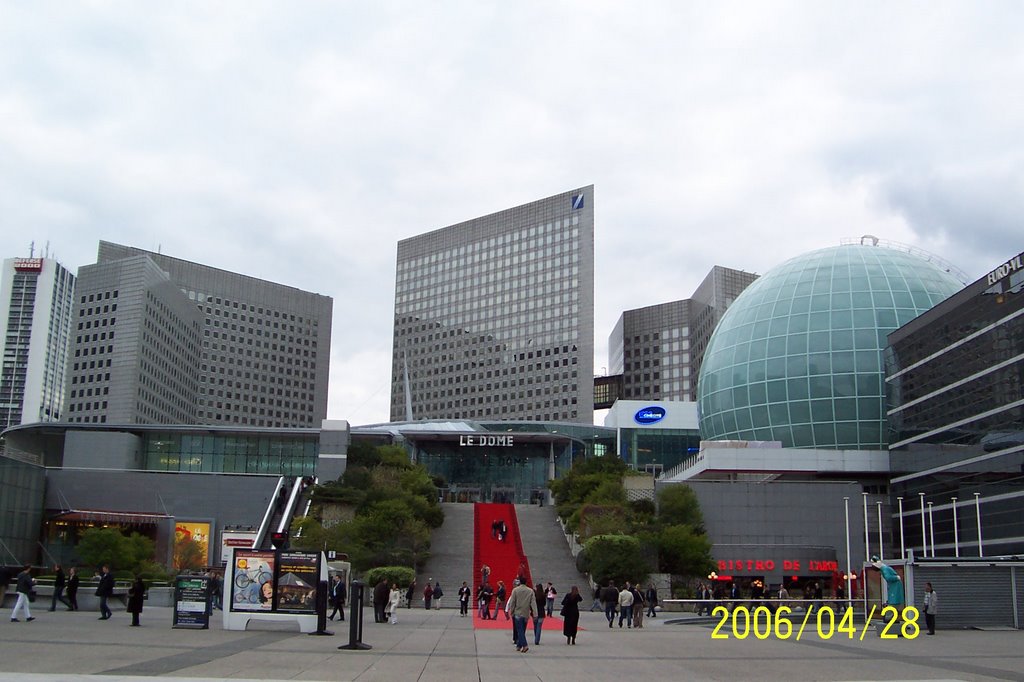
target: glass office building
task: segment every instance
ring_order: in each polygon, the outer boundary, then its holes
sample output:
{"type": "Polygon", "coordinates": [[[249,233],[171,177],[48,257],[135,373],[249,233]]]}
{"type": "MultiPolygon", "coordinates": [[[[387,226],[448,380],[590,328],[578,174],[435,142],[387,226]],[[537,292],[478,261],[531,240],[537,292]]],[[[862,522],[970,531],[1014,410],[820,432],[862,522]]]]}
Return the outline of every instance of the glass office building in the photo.
{"type": "Polygon", "coordinates": [[[1024,553],[1024,322],[1024,253],[1013,257],[954,296],[891,334],[886,355],[891,482],[894,510],[902,502],[904,509],[902,523],[906,545],[918,554],[942,556],[986,556],[1024,553]]]}
{"type": "Polygon", "coordinates": [[[466,419],[592,422],[593,410],[594,188],[589,186],[407,239],[398,243],[397,257],[390,420],[466,419]]]}
{"type": "Polygon", "coordinates": [[[706,440],[781,441],[785,448],[886,449],[882,355],[888,334],[963,288],[947,267],[904,250],[861,243],[822,249],[793,258],[760,277],[743,292],[725,314],[708,344],[698,382],[701,437],[706,440]]]}

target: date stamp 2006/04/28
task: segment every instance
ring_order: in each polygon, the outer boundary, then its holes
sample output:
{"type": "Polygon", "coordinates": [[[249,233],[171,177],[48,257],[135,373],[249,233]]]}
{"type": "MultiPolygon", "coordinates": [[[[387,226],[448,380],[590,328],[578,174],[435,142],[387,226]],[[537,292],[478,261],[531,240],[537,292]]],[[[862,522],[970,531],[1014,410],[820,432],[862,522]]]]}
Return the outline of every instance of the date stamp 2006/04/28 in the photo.
{"type": "MultiPolygon", "coordinates": [[[[802,619],[791,619],[792,609],[783,605],[772,611],[766,606],[759,606],[753,609],[746,606],[737,606],[731,610],[723,606],[716,606],[711,615],[720,619],[712,631],[711,639],[731,639],[743,640],[752,636],[763,641],[773,636],[777,639],[787,640],[793,637],[799,642],[813,615],[818,637],[824,640],[845,636],[851,640],[855,638],[863,640],[875,617],[878,607],[873,605],[862,627],[858,628],[854,623],[854,612],[852,608],[838,614],[830,605],[807,610],[802,619]],[[800,625],[794,634],[794,622],[800,625]]],[[[900,610],[893,606],[884,606],[879,615],[883,625],[880,635],[882,639],[915,638],[920,635],[919,610],[911,605],[900,610]]]]}

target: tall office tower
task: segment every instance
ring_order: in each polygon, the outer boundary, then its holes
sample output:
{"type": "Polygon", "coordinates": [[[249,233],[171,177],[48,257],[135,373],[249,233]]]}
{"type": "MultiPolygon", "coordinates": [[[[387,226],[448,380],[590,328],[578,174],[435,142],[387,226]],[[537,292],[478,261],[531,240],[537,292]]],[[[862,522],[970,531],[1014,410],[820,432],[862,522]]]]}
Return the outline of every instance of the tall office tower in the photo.
{"type": "Polygon", "coordinates": [[[196,422],[200,350],[200,341],[203,331],[203,318],[192,303],[171,283],[167,274],[146,255],[84,266],[79,271],[74,312],[75,329],[72,334],[71,366],[68,375],[66,421],[73,422],[126,424],[141,423],[166,423],[191,424],[196,422]]]}
{"type": "Polygon", "coordinates": [[[589,186],[403,240],[398,245],[390,420],[432,419],[554,420],[592,423],[593,411],[594,188],[589,186]]]}
{"type": "Polygon", "coordinates": [[[756,279],[757,275],[715,265],[690,299],[680,300],[623,312],[609,338],[609,374],[622,376],[621,396],[626,399],[638,400],[695,401],[698,375],[704,352],[711,334],[726,309],[745,288],[756,279]]]}
{"type": "Polygon", "coordinates": [[[0,342],[2,350],[2,367],[0,371],[0,431],[10,426],[25,423],[60,421],[64,396],[64,386],[75,277],[55,260],[48,258],[13,258],[4,260],[0,280],[0,319],[4,324],[4,336],[0,342]]]}
{"type": "Polygon", "coordinates": [[[270,427],[317,427],[326,416],[333,300],[327,296],[131,247],[100,241],[97,262],[98,266],[143,254],[167,274],[182,298],[201,314],[200,351],[196,362],[198,389],[193,422],[207,424],[235,424],[270,427]]]}

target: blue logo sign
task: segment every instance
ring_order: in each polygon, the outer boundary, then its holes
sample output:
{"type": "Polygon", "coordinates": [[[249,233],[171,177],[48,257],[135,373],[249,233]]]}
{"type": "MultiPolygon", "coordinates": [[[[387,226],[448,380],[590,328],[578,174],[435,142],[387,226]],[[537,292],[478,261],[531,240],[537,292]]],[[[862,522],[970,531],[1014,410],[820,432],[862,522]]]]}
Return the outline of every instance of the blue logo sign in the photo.
{"type": "Polygon", "coordinates": [[[648,425],[656,423],[665,418],[666,414],[666,410],[659,406],[651,406],[640,409],[634,414],[634,421],[639,424],[644,425],[648,425]]]}
{"type": "Polygon", "coordinates": [[[580,209],[584,207],[585,195],[581,194],[572,196],[572,210],[576,210],[580,209]]]}

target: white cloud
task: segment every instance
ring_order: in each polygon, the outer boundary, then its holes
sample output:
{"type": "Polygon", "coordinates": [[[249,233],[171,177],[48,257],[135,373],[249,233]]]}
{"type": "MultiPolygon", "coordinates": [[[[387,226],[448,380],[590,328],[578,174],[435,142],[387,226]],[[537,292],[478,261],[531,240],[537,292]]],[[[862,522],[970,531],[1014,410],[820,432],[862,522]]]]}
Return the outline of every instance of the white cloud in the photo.
{"type": "Polygon", "coordinates": [[[527,2],[509,6],[457,3],[181,3],[1,3],[0,16],[0,224],[10,256],[46,242],[72,268],[92,261],[99,238],[127,243],[333,296],[335,300],[330,415],[359,423],[387,420],[395,243],[403,238],[593,182],[596,186],[596,367],[605,366],[607,334],[623,309],[688,297],[713,264],[762,272],[797,253],[868,233],[935,251],[976,277],[1021,249],[1021,153],[1022,11],[1018,3],[693,3],[527,2]]]}

